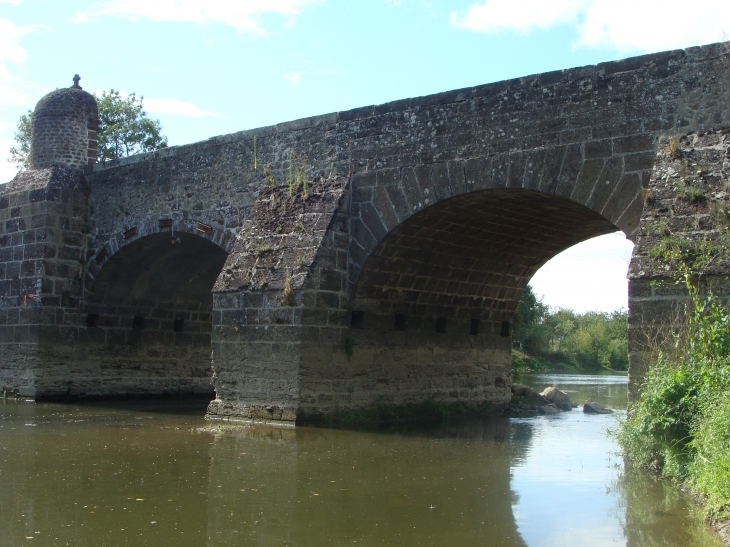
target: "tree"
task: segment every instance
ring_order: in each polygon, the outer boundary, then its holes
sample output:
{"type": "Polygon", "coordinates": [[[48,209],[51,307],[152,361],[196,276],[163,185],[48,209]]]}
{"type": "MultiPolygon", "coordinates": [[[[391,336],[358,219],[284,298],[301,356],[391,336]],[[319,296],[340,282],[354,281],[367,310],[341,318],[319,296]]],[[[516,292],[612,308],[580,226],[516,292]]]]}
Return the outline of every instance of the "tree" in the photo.
{"type": "Polygon", "coordinates": [[[18,144],[18,148],[14,146],[9,149],[10,155],[8,161],[17,165],[22,169],[27,169],[29,166],[31,138],[31,131],[32,111],[29,110],[26,114],[21,115],[18,124],[14,138],[18,144]]]}
{"type": "Polygon", "coordinates": [[[98,141],[98,161],[106,161],[167,147],[167,138],[161,134],[162,128],[159,121],[149,118],[143,108],[143,97],[137,98],[133,92],[125,100],[118,91],[113,89],[108,93],[104,91],[100,97],[96,97],[99,108],[100,126],[98,141]]]}
{"type": "MultiPolygon", "coordinates": [[[[106,161],[167,147],[167,138],[162,133],[162,128],[159,120],[149,118],[143,107],[143,97],[137,98],[134,92],[125,98],[117,91],[113,89],[108,93],[104,91],[100,97],[95,95],[98,105],[100,122],[98,138],[97,161],[106,161]]],[[[32,110],[20,117],[15,135],[17,145],[11,148],[9,161],[16,164],[21,170],[29,168],[32,121],[32,110]]]]}

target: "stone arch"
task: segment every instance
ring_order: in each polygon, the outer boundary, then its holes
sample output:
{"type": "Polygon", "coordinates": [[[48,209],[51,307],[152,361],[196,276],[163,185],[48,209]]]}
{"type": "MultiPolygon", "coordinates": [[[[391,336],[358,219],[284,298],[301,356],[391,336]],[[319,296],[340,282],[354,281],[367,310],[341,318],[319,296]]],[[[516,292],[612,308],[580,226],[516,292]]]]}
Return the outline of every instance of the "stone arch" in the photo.
{"type": "Polygon", "coordinates": [[[347,332],[342,334],[351,352],[334,377],[347,395],[324,393],[320,376],[302,383],[303,412],[314,415],[333,411],[333,399],[341,407],[363,407],[378,398],[397,404],[417,403],[428,400],[506,407],[510,402],[512,325],[514,310],[522,291],[532,276],[549,258],[580,241],[621,229],[630,237],[638,225],[643,205],[642,176],[622,154],[596,158],[588,145],[572,145],[555,149],[398,169],[353,177],[351,211],[348,296],[351,310],[347,332]]]}
{"type": "Polygon", "coordinates": [[[490,320],[489,332],[502,332],[502,322],[511,322],[511,315],[522,291],[530,279],[544,263],[563,250],[589,238],[617,231],[614,224],[594,211],[567,199],[529,190],[493,189],[473,192],[438,202],[413,215],[386,235],[371,252],[351,289],[352,308],[364,312],[383,315],[403,314],[415,317],[444,318],[466,321],[473,319],[490,320]]]}
{"type": "Polygon", "coordinates": [[[227,254],[231,252],[236,239],[234,232],[224,231],[202,222],[192,219],[159,218],[155,217],[142,220],[138,222],[128,222],[129,229],[110,236],[102,236],[97,239],[101,241],[95,244],[93,253],[87,265],[85,285],[87,291],[93,289],[97,277],[102,269],[115,254],[127,246],[136,242],[148,236],[156,234],[169,234],[170,238],[174,234],[189,234],[211,242],[227,254]]]}
{"type": "Polygon", "coordinates": [[[352,179],[351,236],[349,271],[351,288],[357,283],[366,262],[378,244],[389,234],[413,216],[447,200],[485,190],[522,190],[553,197],[578,205],[595,213],[631,238],[638,227],[644,203],[643,194],[649,183],[649,176],[658,143],[658,138],[650,134],[592,141],[519,152],[496,154],[480,158],[450,161],[357,174],[352,179]]]}
{"type": "Polygon", "coordinates": [[[103,261],[87,290],[82,311],[86,325],[87,353],[90,363],[102,370],[103,393],[117,395],[212,395],[211,374],[212,288],[227,258],[226,241],[214,232],[197,235],[189,222],[174,231],[174,245],[170,229],[145,230],[142,226],[103,261]]]}

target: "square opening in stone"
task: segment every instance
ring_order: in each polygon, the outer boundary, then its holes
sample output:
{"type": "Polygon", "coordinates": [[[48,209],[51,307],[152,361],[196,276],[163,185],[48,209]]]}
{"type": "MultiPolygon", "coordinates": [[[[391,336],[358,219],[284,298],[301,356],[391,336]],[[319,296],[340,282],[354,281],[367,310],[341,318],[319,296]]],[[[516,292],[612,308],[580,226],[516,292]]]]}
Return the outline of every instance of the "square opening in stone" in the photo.
{"type": "Polygon", "coordinates": [[[500,336],[505,337],[506,337],[510,336],[511,332],[511,323],[509,322],[503,321],[501,325],[501,329],[500,336]]]}
{"type": "Polygon", "coordinates": [[[145,324],[145,320],[144,316],[134,316],[132,326],[133,330],[140,330],[144,329],[145,324]]]}
{"type": "Polygon", "coordinates": [[[406,314],[395,314],[395,330],[402,331],[406,331],[407,329],[408,318],[406,314]]]}
{"type": "Polygon", "coordinates": [[[95,313],[92,313],[87,315],[87,319],[86,323],[88,328],[98,327],[99,323],[100,315],[95,313]]]}
{"type": "Polygon", "coordinates": [[[179,318],[174,320],[173,328],[174,332],[183,332],[184,328],[184,320],[183,318],[179,318]]]}
{"type": "Polygon", "coordinates": [[[472,318],[470,324],[470,335],[474,336],[479,334],[479,330],[480,320],[479,318],[472,318]]]}
{"type": "Polygon", "coordinates": [[[437,317],[436,320],[436,332],[439,333],[446,333],[446,318],[444,317],[437,317]]]}
{"type": "Polygon", "coordinates": [[[364,329],[365,319],[365,313],[362,311],[351,311],[351,321],[350,328],[357,329],[364,329]]]}

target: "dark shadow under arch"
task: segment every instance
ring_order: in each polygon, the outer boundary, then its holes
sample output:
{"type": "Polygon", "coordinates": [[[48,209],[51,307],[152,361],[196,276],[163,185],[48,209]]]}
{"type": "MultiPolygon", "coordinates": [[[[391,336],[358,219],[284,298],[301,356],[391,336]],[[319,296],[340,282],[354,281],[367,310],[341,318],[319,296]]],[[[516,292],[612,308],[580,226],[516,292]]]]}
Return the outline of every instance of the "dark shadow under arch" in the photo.
{"type": "MultiPolygon", "coordinates": [[[[349,347],[349,354],[339,361],[338,368],[324,369],[316,358],[304,372],[302,384],[303,413],[313,415],[331,413],[335,407],[363,408],[377,400],[395,404],[413,404],[428,401],[465,404],[493,410],[508,408],[511,397],[512,320],[518,300],[532,275],[548,260],[566,248],[592,237],[617,231],[616,225],[591,209],[574,201],[535,191],[511,189],[492,189],[463,194],[428,206],[391,229],[374,246],[357,278],[351,279],[349,328],[342,335],[349,347]],[[347,393],[336,399],[325,390],[328,381],[347,388],[347,393]]],[[[319,343],[312,342],[311,354],[315,356],[319,343]]]]}
{"type": "Polygon", "coordinates": [[[87,335],[95,344],[87,352],[98,363],[102,376],[117,387],[117,395],[123,396],[126,392],[145,395],[173,395],[214,394],[210,384],[211,362],[212,288],[226,260],[227,253],[215,243],[188,233],[177,233],[174,240],[169,232],[149,235],[126,245],[105,262],[92,285],[88,286],[85,310],[87,335]]]}
{"type": "Polygon", "coordinates": [[[472,317],[478,308],[511,312],[528,281],[543,264],[563,250],[589,238],[617,231],[617,227],[599,214],[575,202],[548,194],[524,190],[495,189],[476,192],[438,202],[406,220],[385,236],[369,256],[355,285],[351,287],[354,307],[378,313],[405,313],[436,316],[453,313],[453,308],[467,308],[472,317]]]}

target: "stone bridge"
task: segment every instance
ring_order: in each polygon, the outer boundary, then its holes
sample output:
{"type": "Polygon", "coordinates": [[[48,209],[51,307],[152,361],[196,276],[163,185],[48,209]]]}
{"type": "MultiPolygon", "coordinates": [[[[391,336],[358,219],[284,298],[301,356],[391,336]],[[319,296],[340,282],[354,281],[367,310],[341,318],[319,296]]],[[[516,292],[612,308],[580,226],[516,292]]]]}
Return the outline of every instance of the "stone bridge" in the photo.
{"type": "MultiPolygon", "coordinates": [[[[619,230],[638,243],[630,272],[630,360],[634,383],[646,367],[641,336],[667,325],[662,310],[684,297],[676,291],[663,293],[653,281],[661,276],[649,253],[658,240],[648,226],[660,216],[698,220],[698,209],[665,207],[650,195],[660,178],[655,166],[667,160],[668,137],[690,135],[679,141],[688,154],[703,154],[711,176],[705,182],[721,189],[728,170],[726,127],[730,125],[730,70],[723,45],[717,44],[555,72],[295,121],[95,165],[97,114],[94,99],[76,85],[42,98],[34,114],[31,167],[0,189],[0,388],[35,399],[215,394],[208,415],[219,418],[294,421],[377,402],[416,403],[427,399],[504,407],[510,402],[511,324],[517,300],[533,274],[551,257],[582,240],[619,230]]],[[[706,223],[694,228],[704,234],[716,229],[706,223]]]]}

